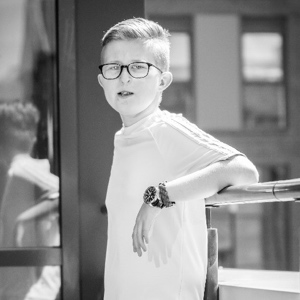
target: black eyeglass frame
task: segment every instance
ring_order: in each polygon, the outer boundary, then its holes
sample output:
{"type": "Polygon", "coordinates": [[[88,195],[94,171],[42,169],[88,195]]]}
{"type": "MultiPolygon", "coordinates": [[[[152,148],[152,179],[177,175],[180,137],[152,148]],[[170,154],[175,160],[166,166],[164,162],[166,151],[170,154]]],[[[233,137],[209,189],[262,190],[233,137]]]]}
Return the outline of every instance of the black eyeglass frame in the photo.
{"type": "Polygon", "coordinates": [[[98,67],[100,70],[101,75],[107,80],[114,80],[120,77],[122,73],[124,68],[126,68],[129,75],[134,78],[137,79],[139,79],[147,77],[149,73],[150,67],[153,67],[160,71],[162,73],[164,72],[159,68],[153,64],[152,63],[144,62],[133,62],[127,65],[121,65],[117,63],[110,63],[99,65],[98,67]],[[145,76],[141,77],[136,77],[131,74],[129,70],[129,66],[133,64],[137,64],[138,63],[143,63],[147,65],[148,67],[147,73],[145,76]],[[118,76],[114,78],[106,78],[103,73],[102,68],[107,65],[116,65],[120,66],[120,72],[118,76]]]}

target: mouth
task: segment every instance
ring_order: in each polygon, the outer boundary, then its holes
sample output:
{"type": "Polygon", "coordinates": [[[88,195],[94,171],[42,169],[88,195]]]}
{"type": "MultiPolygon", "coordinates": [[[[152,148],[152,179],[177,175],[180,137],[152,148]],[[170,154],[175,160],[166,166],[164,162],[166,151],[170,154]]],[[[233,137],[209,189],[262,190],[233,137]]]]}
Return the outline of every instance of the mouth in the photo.
{"type": "Polygon", "coordinates": [[[133,93],[131,92],[126,91],[122,91],[117,94],[122,97],[127,97],[133,95],[133,93]]]}

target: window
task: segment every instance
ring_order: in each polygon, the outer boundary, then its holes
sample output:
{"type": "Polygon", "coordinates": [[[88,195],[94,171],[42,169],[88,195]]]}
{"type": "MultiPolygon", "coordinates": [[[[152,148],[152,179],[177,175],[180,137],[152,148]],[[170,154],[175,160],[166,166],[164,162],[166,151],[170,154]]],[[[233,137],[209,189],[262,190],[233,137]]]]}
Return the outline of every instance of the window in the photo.
{"type": "Polygon", "coordinates": [[[241,39],[242,53],[242,70],[243,86],[242,91],[244,127],[247,129],[265,129],[284,128],[286,125],[286,105],[284,59],[284,48],[283,21],[280,19],[244,19],[242,22],[242,34],[241,39]]]}
{"type": "Polygon", "coordinates": [[[165,28],[168,29],[171,35],[170,40],[171,45],[170,58],[170,70],[173,75],[173,83],[164,91],[163,98],[161,105],[161,109],[165,109],[175,113],[181,113],[190,120],[195,120],[195,115],[194,111],[195,105],[193,94],[192,71],[192,45],[190,27],[191,29],[190,19],[185,17],[178,17],[174,18],[170,17],[162,18],[152,16],[151,19],[157,22],[165,28]]]}
{"type": "Polygon", "coordinates": [[[188,32],[171,32],[170,42],[171,44],[171,48],[170,59],[171,63],[170,67],[173,75],[174,82],[189,82],[191,79],[191,45],[190,36],[188,32]]]}

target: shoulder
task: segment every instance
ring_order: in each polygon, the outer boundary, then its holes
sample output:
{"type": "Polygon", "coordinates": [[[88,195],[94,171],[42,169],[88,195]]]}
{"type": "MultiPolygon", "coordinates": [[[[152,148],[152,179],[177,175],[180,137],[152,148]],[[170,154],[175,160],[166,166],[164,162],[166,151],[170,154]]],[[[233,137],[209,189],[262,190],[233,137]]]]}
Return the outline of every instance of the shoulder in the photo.
{"type": "Polygon", "coordinates": [[[161,111],[161,113],[157,115],[157,119],[151,131],[155,139],[159,141],[164,141],[174,146],[178,145],[182,148],[188,148],[190,149],[195,147],[198,148],[203,149],[203,151],[214,151],[219,153],[228,154],[235,154],[240,152],[227,144],[220,141],[213,136],[206,132],[202,130],[195,124],[186,119],[182,114],[177,114],[171,113],[167,111],[161,111]]]}
{"type": "Polygon", "coordinates": [[[167,130],[171,130],[175,129],[176,131],[181,132],[180,124],[184,124],[184,123],[189,121],[183,117],[182,114],[177,114],[164,110],[165,111],[160,111],[152,116],[152,122],[150,127],[149,128],[153,131],[157,130],[158,131],[163,130],[161,129],[167,130]]]}
{"type": "Polygon", "coordinates": [[[28,155],[17,155],[19,156],[15,157],[11,165],[10,170],[11,173],[18,175],[26,173],[35,172],[39,171],[50,172],[50,165],[48,160],[46,159],[35,159],[33,158],[28,155]]]}
{"type": "Polygon", "coordinates": [[[182,114],[177,114],[166,111],[162,111],[155,117],[155,121],[150,129],[155,136],[165,135],[167,139],[174,139],[174,137],[178,137],[181,140],[189,141],[196,144],[210,146],[217,145],[219,141],[209,134],[202,130],[195,124],[186,119],[182,114]]]}
{"type": "Polygon", "coordinates": [[[55,190],[58,189],[59,183],[59,178],[55,175],[50,172],[50,164],[48,159],[36,159],[26,155],[20,155],[14,159],[9,171],[9,177],[15,177],[22,178],[27,181],[37,185],[48,187],[53,187],[55,190]]]}

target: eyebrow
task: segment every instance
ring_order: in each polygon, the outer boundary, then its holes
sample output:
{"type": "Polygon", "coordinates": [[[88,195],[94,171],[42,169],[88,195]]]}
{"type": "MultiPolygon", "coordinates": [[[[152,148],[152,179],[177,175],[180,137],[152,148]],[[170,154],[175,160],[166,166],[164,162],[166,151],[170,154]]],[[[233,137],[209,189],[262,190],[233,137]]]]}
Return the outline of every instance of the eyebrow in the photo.
{"type": "MultiPolygon", "coordinates": [[[[120,61],[112,61],[110,62],[106,62],[103,64],[117,64],[122,65],[124,64],[120,61]]],[[[140,59],[137,59],[133,60],[127,64],[129,64],[139,62],[148,62],[148,61],[140,59]]]]}

